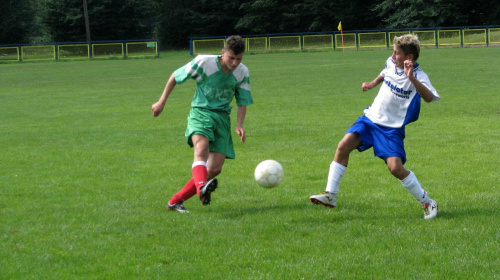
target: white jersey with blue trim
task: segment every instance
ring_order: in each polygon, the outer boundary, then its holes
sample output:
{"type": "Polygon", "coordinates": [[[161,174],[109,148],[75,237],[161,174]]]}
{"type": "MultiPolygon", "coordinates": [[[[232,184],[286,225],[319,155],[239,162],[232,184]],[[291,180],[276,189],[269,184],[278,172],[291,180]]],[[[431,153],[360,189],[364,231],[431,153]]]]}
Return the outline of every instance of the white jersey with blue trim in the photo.
{"type": "MultiPolygon", "coordinates": [[[[421,98],[415,87],[406,76],[403,68],[399,68],[395,66],[393,59],[389,57],[386,62],[386,67],[380,74],[384,79],[383,83],[380,88],[378,93],[371,106],[365,109],[364,113],[371,121],[382,126],[396,128],[400,128],[418,119],[420,110],[421,98]]],[[[432,85],[426,73],[419,68],[419,62],[415,63],[413,71],[414,77],[430,90],[433,96],[433,101],[439,101],[440,97],[432,85]]]]}

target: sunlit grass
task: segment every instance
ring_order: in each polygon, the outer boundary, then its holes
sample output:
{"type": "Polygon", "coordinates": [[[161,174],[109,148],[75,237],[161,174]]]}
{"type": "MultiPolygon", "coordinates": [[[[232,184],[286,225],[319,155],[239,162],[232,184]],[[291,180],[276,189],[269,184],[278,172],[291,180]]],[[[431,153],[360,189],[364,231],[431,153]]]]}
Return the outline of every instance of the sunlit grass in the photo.
{"type": "Polygon", "coordinates": [[[443,99],[439,103],[423,104],[420,120],[407,127],[406,147],[408,155],[407,167],[415,172],[423,186],[440,205],[439,217],[426,222],[417,203],[388,171],[384,163],[370,151],[352,154],[348,171],[344,177],[337,208],[329,209],[311,204],[307,197],[324,190],[328,170],[336,145],[347,129],[372,101],[378,90],[361,92],[361,82],[374,80],[383,67],[390,50],[376,51],[322,52],[246,55],[243,62],[249,67],[255,104],[249,107],[245,123],[247,143],[235,142],[237,158],[226,162],[211,206],[202,206],[196,197],[184,203],[190,214],[166,212],[164,207],[171,196],[189,179],[192,154],[184,139],[186,119],[195,85],[192,80],[176,87],[159,119],[151,117],[150,107],[158,98],[170,73],[191,59],[187,52],[162,53],[159,59],[147,59],[0,64],[0,146],[0,278],[5,279],[453,279],[494,279],[500,277],[498,214],[499,210],[498,170],[500,149],[499,98],[495,90],[500,71],[491,60],[500,55],[500,48],[463,48],[457,49],[423,49],[419,61],[443,99]],[[270,158],[280,161],[286,171],[283,183],[275,189],[262,189],[253,181],[253,170],[260,161],[270,158]]]}

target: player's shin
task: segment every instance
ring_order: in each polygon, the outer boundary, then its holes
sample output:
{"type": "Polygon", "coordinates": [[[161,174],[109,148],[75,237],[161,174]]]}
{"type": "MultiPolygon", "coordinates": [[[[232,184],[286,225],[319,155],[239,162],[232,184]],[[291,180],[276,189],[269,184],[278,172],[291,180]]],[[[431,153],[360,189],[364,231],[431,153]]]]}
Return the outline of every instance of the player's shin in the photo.
{"type": "Polygon", "coordinates": [[[431,202],[431,200],[428,196],[426,191],[422,188],[418,180],[415,175],[411,170],[410,173],[407,177],[400,181],[405,188],[421,203],[427,203],[431,202]]]}
{"type": "Polygon", "coordinates": [[[187,200],[196,194],[196,188],[194,184],[194,180],[190,179],[180,191],[173,195],[170,201],[169,202],[170,205],[175,205],[173,204],[181,203],[187,200]]]}
{"type": "Polygon", "coordinates": [[[196,187],[197,194],[199,195],[200,190],[205,184],[207,180],[208,171],[207,170],[206,162],[202,161],[198,161],[193,163],[192,168],[192,172],[194,183],[196,187]]]}
{"type": "Polygon", "coordinates": [[[331,165],[330,165],[327,184],[326,189],[325,191],[330,193],[337,194],[339,191],[340,183],[343,176],[347,169],[347,167],[340,164],[334,161],[332,161],[331,165]]]}

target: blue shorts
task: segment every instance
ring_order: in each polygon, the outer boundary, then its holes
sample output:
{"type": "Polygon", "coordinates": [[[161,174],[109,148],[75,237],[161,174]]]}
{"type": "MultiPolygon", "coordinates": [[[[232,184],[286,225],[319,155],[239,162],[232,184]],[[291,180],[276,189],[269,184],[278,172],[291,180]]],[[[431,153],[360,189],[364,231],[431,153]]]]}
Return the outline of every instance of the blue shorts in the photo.
{"type": "Polygon", "coordinates": [[[404,148],[404,144],[405,132],[404,128],[393,128],[381,126],[374,123],[365,116],[363,116],[358,118],[354,124],[347,130],[347,133],[358,133],[360,136],[361,144],[357,149],[361,152],[373,147],[374,155],[382,159],[387,162],[387,157],[398,157],[402,159],[403,165],[406,161],[406,154],[404,148]]]}

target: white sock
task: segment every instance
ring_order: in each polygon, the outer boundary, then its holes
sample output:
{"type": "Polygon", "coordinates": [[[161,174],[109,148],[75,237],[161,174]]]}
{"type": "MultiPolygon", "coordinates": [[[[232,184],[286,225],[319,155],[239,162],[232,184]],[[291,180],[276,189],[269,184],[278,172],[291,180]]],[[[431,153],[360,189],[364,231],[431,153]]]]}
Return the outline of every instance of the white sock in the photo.
{"type": "Polygon", "coordinates": [[[411,170],[410,173],[407,177],[400,181],[405,188],[421,203],[426,203],[431,202],[431,200],[428,196],[426,191],[422,188],[418,180],[415,175],[411,170]]]}
{"type": "Polygon", "coordinates": [[[196,166],[200,165],[204,166],[208,166],[207,165],[205,161],[195,161],[194,163],[193,161],[192,168],[194,168],[196,166]]]}
{"type": "Polygon", "coordinates": [[[347,169],[347,167],[340,164],[334,161],[333,160],[331,164],[330,165],[327,184],[326,188],[326,192],[337,194],[339,191],[340,183],[343,176],[347,169]]]}

